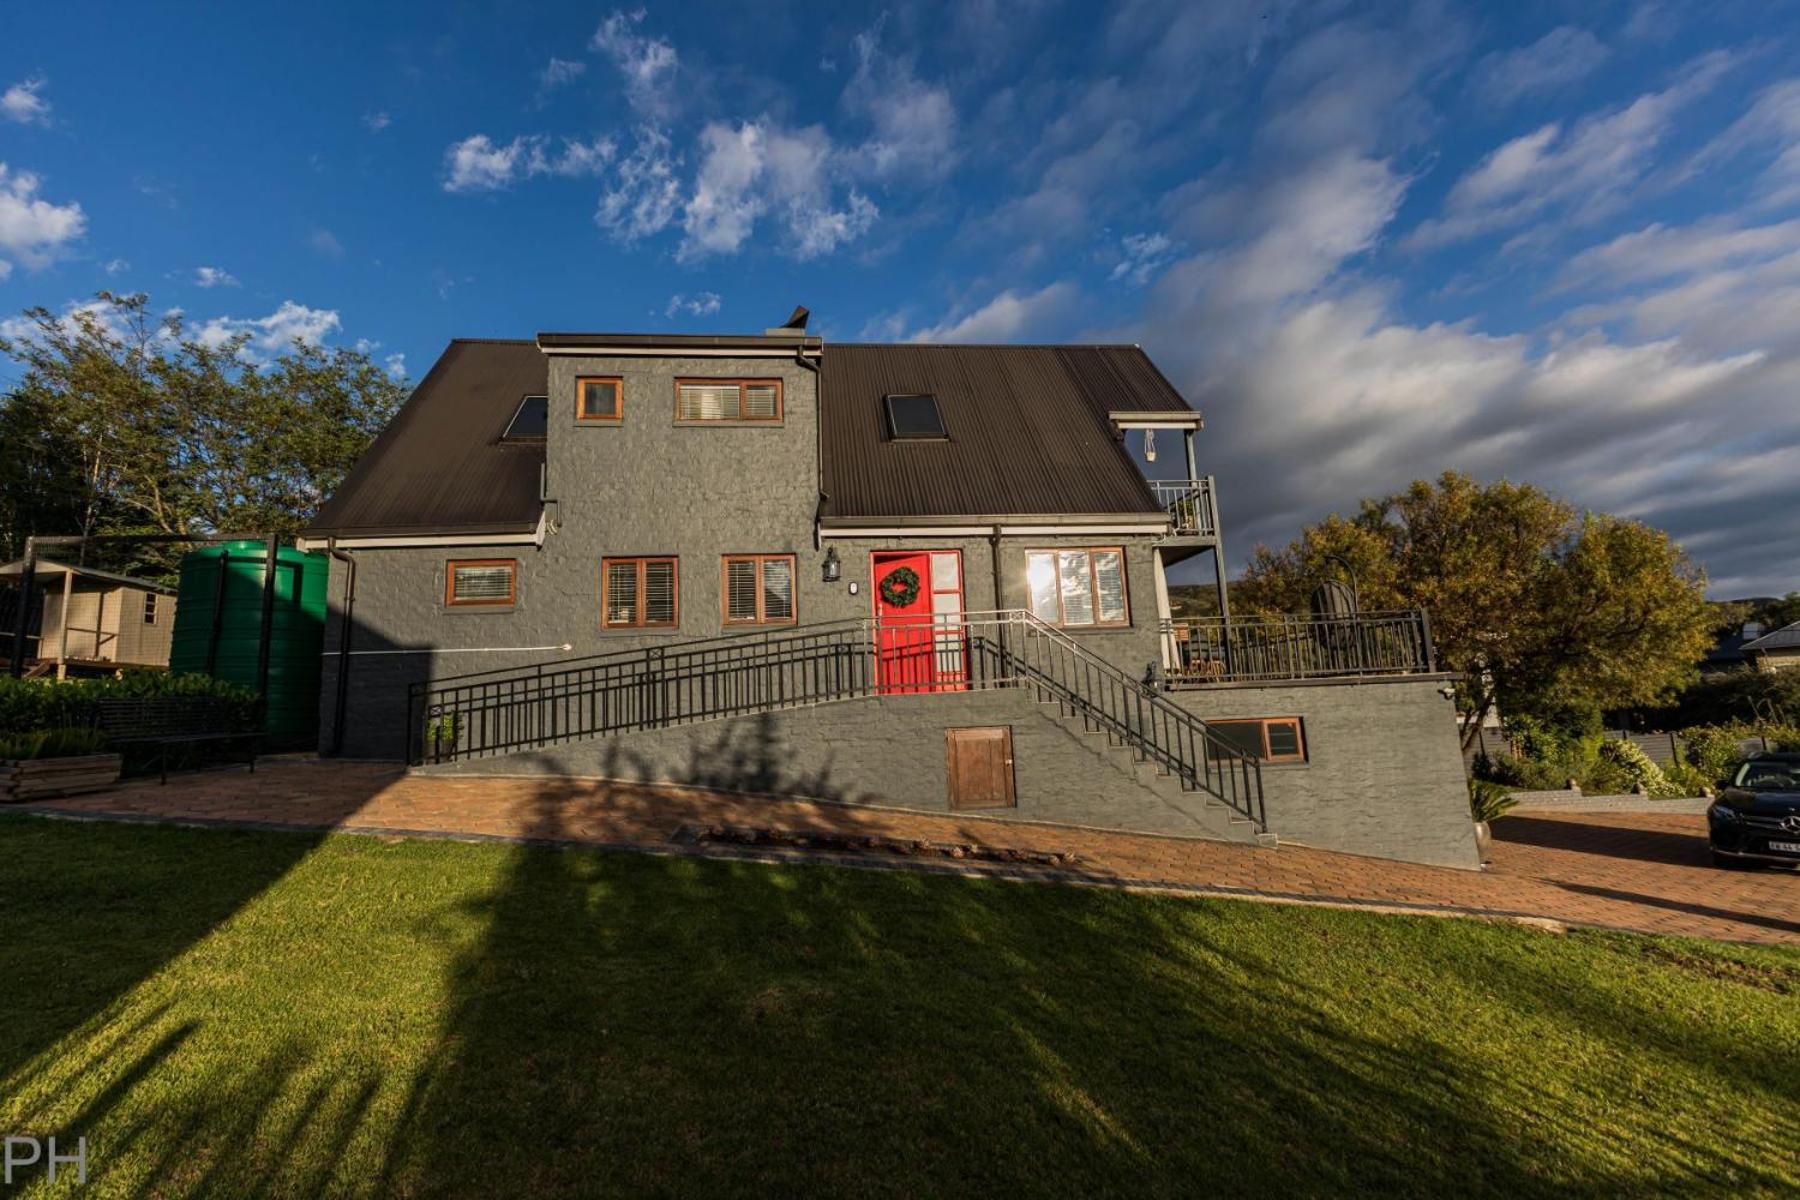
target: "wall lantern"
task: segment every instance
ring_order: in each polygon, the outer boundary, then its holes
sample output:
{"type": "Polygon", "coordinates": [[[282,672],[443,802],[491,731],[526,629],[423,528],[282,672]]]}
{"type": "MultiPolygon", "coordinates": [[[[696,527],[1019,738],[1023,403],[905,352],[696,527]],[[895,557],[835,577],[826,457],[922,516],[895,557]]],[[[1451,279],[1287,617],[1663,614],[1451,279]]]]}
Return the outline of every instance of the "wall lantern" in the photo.
{"type": "Polygon", "coordinates": [[[822,578],[825,583],[834,583],[839,581],[841,573],[841,563],[835,547],[833,546],[828,548],[822,564],[822,578]]]}

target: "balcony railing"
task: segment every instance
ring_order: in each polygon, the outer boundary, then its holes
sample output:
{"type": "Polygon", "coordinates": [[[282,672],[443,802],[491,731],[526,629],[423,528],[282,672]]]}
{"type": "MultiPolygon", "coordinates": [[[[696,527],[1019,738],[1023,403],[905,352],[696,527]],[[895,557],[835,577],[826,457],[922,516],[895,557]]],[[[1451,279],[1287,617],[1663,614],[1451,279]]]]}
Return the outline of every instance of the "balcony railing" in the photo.
{"type": "Polygon", "coordinates": [[[1148,481],[1158,503],[1170,516],[1172,523],[1171,537],[1212,538],[1217,536],[1217,521],[1214,500],[1214,482],[1211,476],[1192,480],[1148,481]]]}
{"type": "Polygon", "coordinates": [[[1228,682],[1386,676],[1427,673],[1437,670],[1426,613],[1417,610],[1365,612],[1333,617],[1282,616],[1274,617],[1180,619],[1163,625],[1163,667],[1169,686],[1178,688],[1228,682]]]}

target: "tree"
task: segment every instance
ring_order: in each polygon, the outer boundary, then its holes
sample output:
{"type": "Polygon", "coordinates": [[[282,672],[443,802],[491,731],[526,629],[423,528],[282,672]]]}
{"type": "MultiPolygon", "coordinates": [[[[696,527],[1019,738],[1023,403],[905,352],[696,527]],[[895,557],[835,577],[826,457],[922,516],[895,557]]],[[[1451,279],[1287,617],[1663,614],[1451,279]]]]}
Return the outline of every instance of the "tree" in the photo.
{"type": "Polygon", "coordinates": [[[1637,522],[1592,512],[1584,515],[1533,487],[1502,481],[1485,486],[1451,471],[1436,482],[1420,481],[1390,498],[1363,501],[1355,517],[1330,516],[1281,551],[1257,546],[1237,595],[1249,611],[1275,613],[1304,609],[1318,583],[1339,574],[1338,560],[1354,567],[1363,608],[1420,608],[1428,611],[1440,663],[1464,676],[1456,694],[1468,744],[1492,709],[1558,721],[1589,720],[1608,709],[1663,702],[1696,676],[1696,662],[1710,643],[1712,619],[1704,599],[1705,578],[1666,534],[1637,522]]]}
{"type": "MultiPolygon", "coordinates": [[[[9,543],[31,534],[126,534],[297,533],[397,408],[407,389],[359,352],[294,343],[265,363],[250,355],[246,334],[220,341],[188,337],[178,314],[152,317],[147,296],[105,293],[61,318],[40,307],[27,310],[28,335],[0,341],[0,351],[22,364],[22,377],[0,404],[0,427],[25,439],[0,454],[0,489],[29,498],[4,510],[9,543]]],[[[110,557],[109,566],[165,574],[179,551],[143,547],[110,557]]]]}

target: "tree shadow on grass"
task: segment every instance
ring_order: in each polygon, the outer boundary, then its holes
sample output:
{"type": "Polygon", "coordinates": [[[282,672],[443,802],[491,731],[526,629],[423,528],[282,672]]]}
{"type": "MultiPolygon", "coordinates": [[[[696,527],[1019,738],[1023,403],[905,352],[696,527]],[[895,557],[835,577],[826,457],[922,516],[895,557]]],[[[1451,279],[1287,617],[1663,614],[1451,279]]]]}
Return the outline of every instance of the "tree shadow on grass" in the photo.
{"type": "MultiPolygon", "coordinates": [[[[1541,1063],[1496,1061],[1479,1038],[1445,1026],[1431,982],[1470,968],[1456,923],[1167,900],[1040,886],[522,847],[478,908],[484,934],[456,964],[444,1030],[396,1125],[379,1191],[404,1194],[829,1193],[1275,1194],[1542,1195],[1706,1192],[1729,1184],[1776,1189],[1783,1183],[1742,1139],[1661,1129],[1662,1114],[1629,1111],[1630,1087],[1622,1083],[1606,1129],[1566,1089],[1615,1087],[1601,1074],[1571,1084],[1541,1063]],[[1418,991],[1399,993],[1384,975],[1383,952],[1407,956],[1418,991]],[[1305,950],[1308,970],[1289,969],[1295,951],[1305,950]]],[[[1527,971],[1515,988],[1538,1025],[1591,1051],[1635,1053],[1650,1030],[1551,989],[1527,971]]],[[[533,810],[531,835],[551,841],[568,835],[557,790],[547,784],[533,810]]],[[[1481,965],[1505,973],[1530,960],[1529,945],[1481,965]]],[[[1481,1017],[1502,1038],[1507,1014],[1498,1008],[1481,1017]]],[[[1713,1072],[1697,1055],[1668,1061],[1713,1072]]]]}

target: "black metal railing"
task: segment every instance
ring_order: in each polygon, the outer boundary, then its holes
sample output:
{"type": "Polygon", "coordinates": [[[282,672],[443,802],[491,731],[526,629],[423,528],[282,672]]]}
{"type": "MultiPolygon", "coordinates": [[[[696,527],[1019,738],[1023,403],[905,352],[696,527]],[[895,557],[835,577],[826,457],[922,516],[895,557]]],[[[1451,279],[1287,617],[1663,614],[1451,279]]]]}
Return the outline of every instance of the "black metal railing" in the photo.
{"type": "Polygon", "coordinates": [[[465,675],[411,685],[407,719],[409,758],[414,764],[441,763],[534,749],[583,739],[880,695],[936,694],[1003,687],[1029,687],[1175,777],[1183,788],[1204,792],[1265,829],[1260,760],[1225,741],[1201,720],[1026,612],[1009,610],[906,624],[845,621],[759,634],[724,637],[465,675]]]}
{"type": "Polygon", "coordinates": [[[1163,623],[1163,665],[1168,684],[1176,688],[1224,682],[1346,678],[1429,673],[1436,670],[1428,617],[1422,610],[1364,612],[1326,617],[1292,616],[1181,619],[1163,623]]]}

